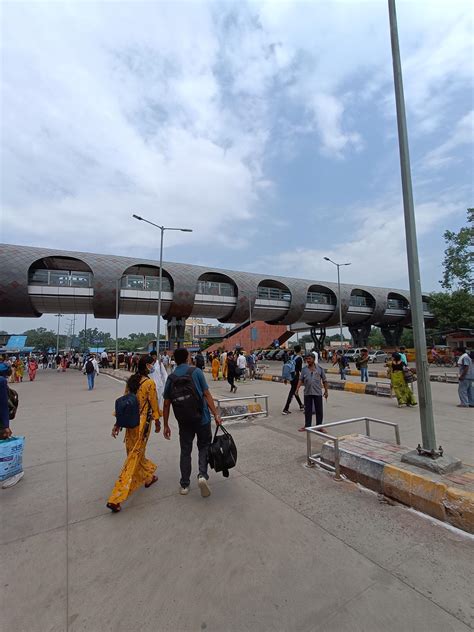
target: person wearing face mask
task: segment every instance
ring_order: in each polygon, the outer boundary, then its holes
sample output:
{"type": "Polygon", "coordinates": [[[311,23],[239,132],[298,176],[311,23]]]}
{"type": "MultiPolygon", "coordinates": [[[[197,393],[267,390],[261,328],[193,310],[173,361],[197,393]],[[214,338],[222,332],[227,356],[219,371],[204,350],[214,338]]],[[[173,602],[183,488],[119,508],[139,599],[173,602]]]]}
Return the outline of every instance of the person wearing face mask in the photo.
{"type": "Polygon", "coordinates": [[[160,409],[164,408],[163,407],[163,395],[164,389],[168,375],[166,370],[161,360],[159,359],[156,351],[151,351],[150,356],[153,360],[153,364],[150,368],[149,375],[154,380],[157,392],[158,397],[158,401],[160,409]]]}
{"type": "MultiPolygon", "coordinates": [[[[158,478],[155,474],[157,467],[155,463],[145,457],[146,447],[150,432],[151,419],[155,424],[155,432],[159,433],[161,429],[160,418],[162,414],[159,407],[155,382],[149,376],[149,372],[153,365],[153,357],[145,356],[139,359],[136,372],[128,379],[125,394],[133,393],[137,396],[140,415],[139,425],[132,428],[126,428],[125,439],[127,457],[106,506],[114,513],[121,511],[121,504],[135,491],[143,485],[147,488],[157,482],[158,478]]],[[[116,438],[122,429],[115,423],[112,430],[112,437],[116,438]]]]}

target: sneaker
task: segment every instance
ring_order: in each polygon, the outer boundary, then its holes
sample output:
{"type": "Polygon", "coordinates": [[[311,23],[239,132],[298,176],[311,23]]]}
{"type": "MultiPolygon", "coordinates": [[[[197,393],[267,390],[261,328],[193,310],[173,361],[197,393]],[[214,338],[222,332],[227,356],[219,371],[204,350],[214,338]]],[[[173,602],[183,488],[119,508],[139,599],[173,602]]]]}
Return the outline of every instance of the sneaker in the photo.
{"type": "Polygon", "coordinates": [[[306,427],[302,427],[297,430],[300,432],[304,432],[306,431],[306,427]]]}
{"type": "Polygon", "coordinates": [[[18,483],[24,476],[24,472],[23,471],[7,479],[3,482],[2,487],[4,489],[11,487],[18,483]]]}
{"type": "Polygon", "coordinates": [[[205,498],[210,496],[211,492],[208,482],[203,476],[199,476],[198,479],[198,484],[201,492],[201,496],[205,498]]]}
{"type": "Polygon", "coordinates": [[[181,486],[179,491],[180,495],[187,495],[189,492],[189,486],[185,487],[183,487],[181,486]]]}
{"type": "Polygon", "coordinates": [[[292,413],[288,410],[283,410],[282,413],[282,415],[288,415],[292,413]]]}
{"type": "Polygon", "coordinates": [[[305,407],[304,406],[300,406],[300,411],[304,412],[305,411],[305,407]]]}

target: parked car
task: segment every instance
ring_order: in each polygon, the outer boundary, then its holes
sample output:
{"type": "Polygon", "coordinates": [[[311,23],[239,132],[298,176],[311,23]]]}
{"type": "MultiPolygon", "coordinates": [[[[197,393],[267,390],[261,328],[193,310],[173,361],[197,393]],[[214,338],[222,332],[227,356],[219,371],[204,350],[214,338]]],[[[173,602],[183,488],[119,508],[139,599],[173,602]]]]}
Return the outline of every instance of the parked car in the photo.
{"type": "Polygon", "coordinates": [[[359,348],[352,348],[354,349],[349,349],[343,354],[348,358],[349,362],[356,362],[360,359],[361,353],[361,349],[359,348]]]}
{"type": "Polygon", "coordinates": [[[278,361],[282,361],[286,353],[287,356],[288,354],[288,353],[286,349],[280,349],[282,350],[278,350],[276,354],[274,355],[272,359],[278,361]]]}
{"type": "Polygon", "coordinates": [[[368,361],[371,363],[385,363],[389,357],[387,353],[382,350],[377,350],[369,353],[368,361]]]}

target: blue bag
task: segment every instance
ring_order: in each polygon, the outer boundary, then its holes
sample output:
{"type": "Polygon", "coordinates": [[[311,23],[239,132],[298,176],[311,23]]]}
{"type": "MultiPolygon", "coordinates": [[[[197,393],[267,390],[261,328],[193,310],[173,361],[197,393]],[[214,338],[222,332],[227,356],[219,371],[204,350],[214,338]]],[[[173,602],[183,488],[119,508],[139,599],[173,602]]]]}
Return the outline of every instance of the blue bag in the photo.
{"type": "Polygon", "coordinates": [[[136,395],[132,393],[129,393],[118,398],[115,402],[115,407],[116,425],[122,428],[134,428],[138,426],[140,422],[140,413],[138,401],[136,395]]]}
{"type": "Polygon", "coordinates": [[[0,440],[0,481],[3,481],[23,471],[22,461],[25,437],[12,437],[5,440],[0,440]]]}

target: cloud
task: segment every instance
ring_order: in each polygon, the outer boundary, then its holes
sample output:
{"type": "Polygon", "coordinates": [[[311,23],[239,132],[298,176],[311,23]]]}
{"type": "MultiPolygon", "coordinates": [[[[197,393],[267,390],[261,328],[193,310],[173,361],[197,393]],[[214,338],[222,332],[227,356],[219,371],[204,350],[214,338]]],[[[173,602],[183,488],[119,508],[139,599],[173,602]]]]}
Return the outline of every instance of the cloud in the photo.
{"type": "MultiPolygon", "coordinates": [[[[306,246],[279,253],[278,260],[270,256],[260,256],[253,265],[257,269],[287,276],[328,281],[334,277],[335,272],[332,265],[322,258],[328,257],[339,263],[351,262],[351,266],[343,268],[342,282],[361,283],[368,285],[404,288],[408,287],[408,275],[403,207],[398,197],[393,195],[387,200],[379,201],[368,207],[363,206],[343,209],[342,216],[351,218],[351,224],[356,227],[350,237],[340,240],[336,234],[328,244],[315,247],[306,246]]],[[[418,240],[429,234],[432,229],[441,225],[458,212],[462,203],[454,194],[447,194],[435,200],[427,200],[416,205],[416,219],[418,240]]],[[[427,272],[422,255],[421,266],[427,272]]]]}
{"type": "Polygon", "coordinates": [[[447,140],[436,148],[427,153],[421,162],[422,169],[438,169],[456,161],[457,158],[454,155],[454,150],[463,145],[472,145],[474,141],[474,110],[471,110],[458,121],[447,140]]]}

